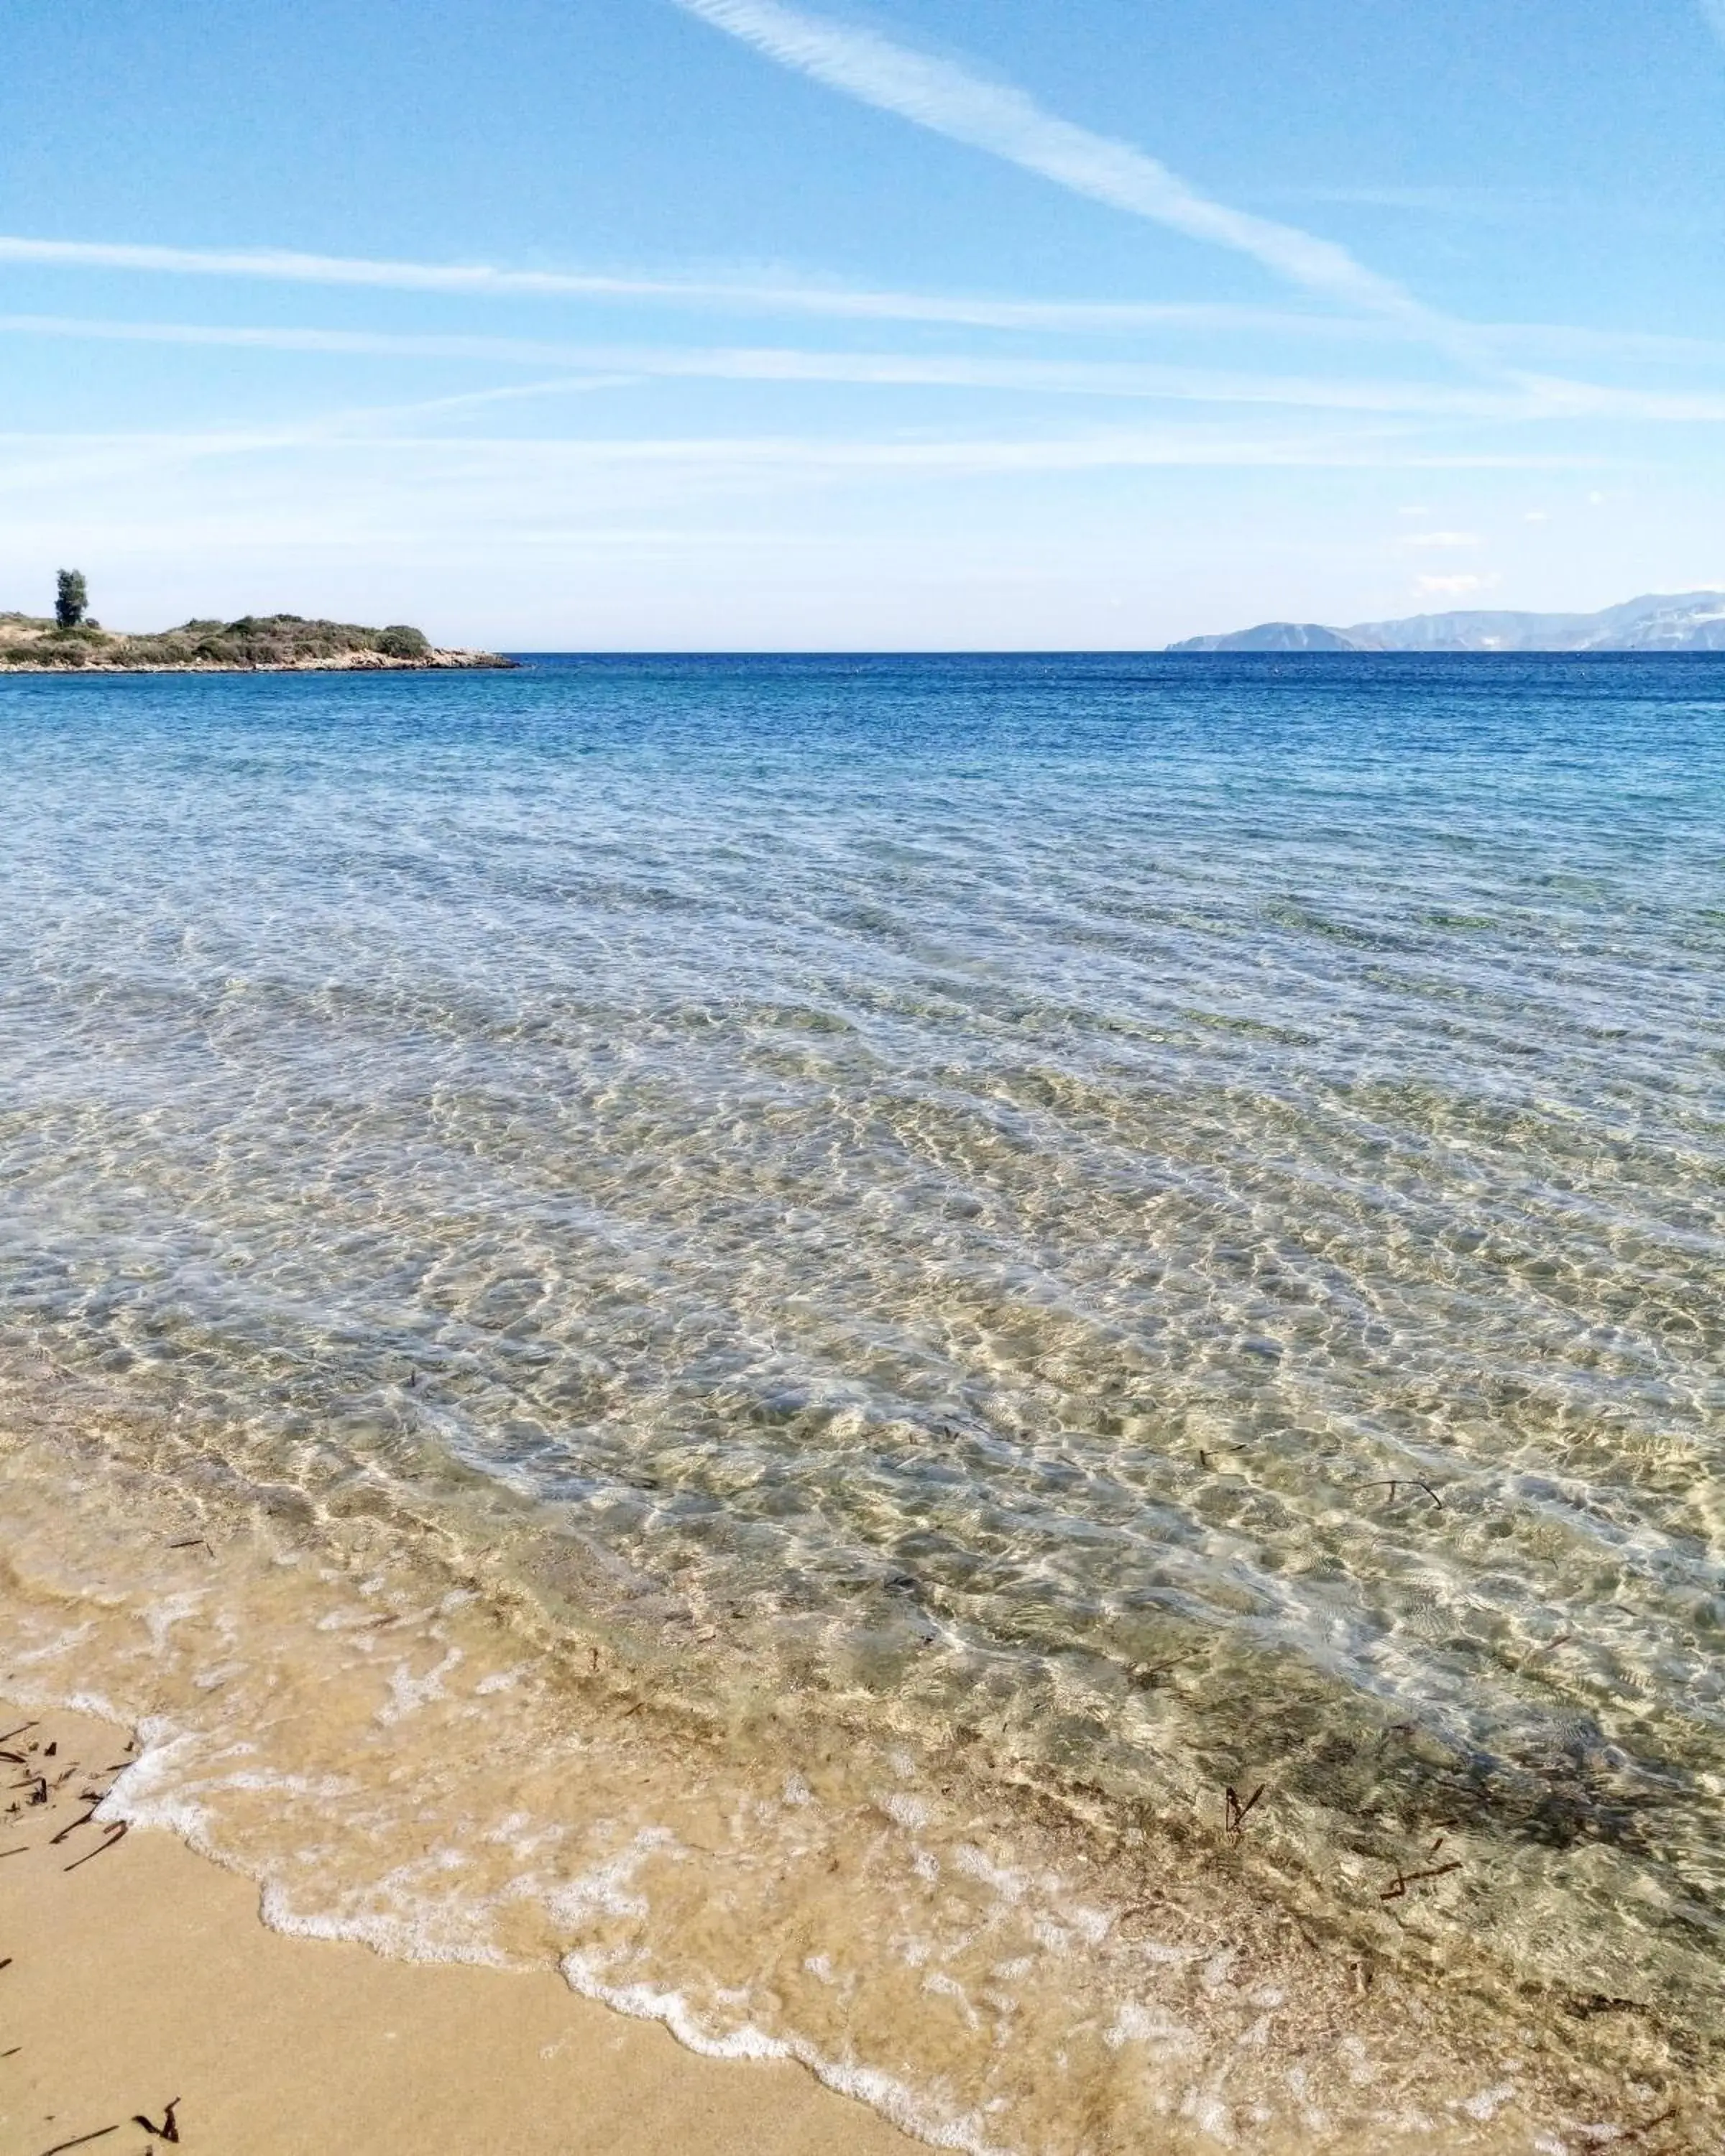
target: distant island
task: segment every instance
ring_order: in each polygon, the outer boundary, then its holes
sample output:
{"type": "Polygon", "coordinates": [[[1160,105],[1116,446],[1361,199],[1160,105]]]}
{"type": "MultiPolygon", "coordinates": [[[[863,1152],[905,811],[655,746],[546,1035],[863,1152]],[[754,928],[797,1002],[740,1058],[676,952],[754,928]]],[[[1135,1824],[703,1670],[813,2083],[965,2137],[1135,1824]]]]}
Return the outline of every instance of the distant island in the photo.
{"type": "Polygon", "coordinates": [[[198,618],[161,633],[131,634],[108,630],[87,615],[85,578],[76,571],[61,571],[54,618],[0,611],[0,671],[380,670],[510,667],[516,662],[490,652],[435,648],[419,629],[399,624],[378,629],[283,613],[226,621],[198,618]]]}
{"type": "Polygon", "coordinates": [[[1725,592],[1707,591],[1676,596],[1645,596],[1589,615],[1458,610],[1338,629],[1312,624],[1272,622],[1230,634],[1191,638],[1165,647],[1168,652],[1640,652],[1725,651],[1725,592]]]}

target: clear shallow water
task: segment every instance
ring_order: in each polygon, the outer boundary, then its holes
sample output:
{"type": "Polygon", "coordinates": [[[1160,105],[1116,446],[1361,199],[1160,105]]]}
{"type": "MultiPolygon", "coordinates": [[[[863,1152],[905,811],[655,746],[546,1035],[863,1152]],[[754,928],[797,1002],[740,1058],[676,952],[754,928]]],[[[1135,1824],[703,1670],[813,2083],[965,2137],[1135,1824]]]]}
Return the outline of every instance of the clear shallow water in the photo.
{"type": "Polygon", "coordinates": [[[12,1613],[38,1675],[163,1717],[158,1805],[270,1882],[278,1919],[503,1958],[557,1953],[576,1980],[715,2043],[783,2042],[868,2096],[979,2145],[1081,2149],[1167,2144],[1574,2134],[1575,2123],[1712,2111],[1725,1892],[1725,1624],[1719,1487],[1725,1400],[1725,665],[1702,660],[579,660],[500,676],[0,682],[8,931],[0,944],[0,1327],[14,1351],[12,1613]],[[482,1743],[498,1794],[485,1828],[462,1758],[482,1743]],[[213,1548],[164,1552],[187,1505],[213,1548]],[[1222,1792],[1265,1789],[1235,1835],[1222,1792]],[[387,1790],[416,1758],[413,1822],[387,1790]]]}

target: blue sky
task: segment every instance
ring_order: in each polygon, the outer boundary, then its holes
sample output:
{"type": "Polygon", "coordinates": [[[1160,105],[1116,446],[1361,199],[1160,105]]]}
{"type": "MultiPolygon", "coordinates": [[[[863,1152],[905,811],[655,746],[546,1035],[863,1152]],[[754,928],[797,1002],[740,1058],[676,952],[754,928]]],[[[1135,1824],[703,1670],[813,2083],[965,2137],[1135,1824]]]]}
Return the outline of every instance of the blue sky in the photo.
{"type": "Polygon", "coordinates": [[[1137,647],[1270,617],[1346,622],[1461,604],[1580,608],[1725,579],[1725,0],[1450,0],[1440,9],[1403,0],[12,0],[0,97],[0,605],[46,609],[56,565],[84,566],[101,618],[126,627],[272,608],[420,622],[437,637],[542,648],[1137,647]]]}

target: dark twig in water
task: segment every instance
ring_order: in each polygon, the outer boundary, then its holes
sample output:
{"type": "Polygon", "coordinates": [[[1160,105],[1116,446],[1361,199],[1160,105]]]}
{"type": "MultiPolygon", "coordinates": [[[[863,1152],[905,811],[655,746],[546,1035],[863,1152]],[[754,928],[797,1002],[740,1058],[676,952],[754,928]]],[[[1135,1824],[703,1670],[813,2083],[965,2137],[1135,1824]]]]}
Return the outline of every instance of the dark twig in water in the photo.
{"type": "Polygon", "coordinates": [[[1422,1491],[1436,1507],[1442,1509],[1442,1501],[1437,1491],[1430,1483],[1419,1478],[1377,1478],[1363,1483],[1363,1487],[1386,1487],[1388,1491],[1386,1504],[1395,1504],[1398,1491],[1422,1491]]]}
{"type": "Polygon", "coordinates": [[[21,1845],[18,1847],[0,1851],[0,1858],[10,1857],[21,1854],[28,1853],[28,1845],[21,1845]]]}
{"type": "Polygon", "coordinates": [[[172,1542],[167,1546],[169,1550],[176,1550],[200,1548],[213,1556],[213,1551],[207,1538],[202,1535],[172,1542]]]}
{"type": "Polygon", "coordinates": [[[39,1725],[36,1721],[30,1721],[0,1734],[0,1744],[9,1743],[12,1739],[39,1725]]]}
{"type": "Polygon", "coordinates": [[[117,1823],[107,1830],[105,1839],[95,1848],[63,1869],[68,1872],[90,1861],[96,1856],[114,1846],[128,1832],[128,1823],[123,1821],[117,1823]]]}
{"type": "Polygon", "coordinates": [[[1463,1868],[1461,1860],[1453,1860],[1445,1864],[1404,1873],[1399,1868],[1394,1881],[1380,1893],[1380,1899],[1386,1901],[1404,1897],[1410,1887],[1420,1881],[1440,1877],[1463,1868]]]}
{"type": "Polygon", "coordinates": [[[94,1820],[97,1806],[93,1806],[90,1810],[63,1828],[51,1838],[49,1846],[58,1845],[78,1829],[89,1824],[94,1820]]]}
{"type": "Polygon", "coordinates": [[[1225,1789],[1224,1830],[1236,1840],[1241,1837],[1245,1820],[1264,1795],[1266,1785],[1261,1784],[1243,1802],[1231,1785],[1225,1789]]]}
{"type": "Polygon", "coordinates": [[[132,2122],[144,2128],[152,2137],[170,2143],[177,2143],[180,2137],[175,2115],[180,2100],[177,2097],[167,2105],[162,2124],[157,2128],[146,2114],[134,2114],[132,2122]]]}

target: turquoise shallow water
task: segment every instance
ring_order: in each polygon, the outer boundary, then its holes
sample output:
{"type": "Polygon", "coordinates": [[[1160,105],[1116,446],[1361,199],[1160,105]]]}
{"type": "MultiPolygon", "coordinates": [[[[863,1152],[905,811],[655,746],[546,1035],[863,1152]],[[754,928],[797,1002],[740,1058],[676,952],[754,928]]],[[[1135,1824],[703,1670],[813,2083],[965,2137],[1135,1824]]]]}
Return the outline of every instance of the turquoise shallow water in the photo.
{"type": "Polygon", "coordinates": [[[1653,2012],[1694,2045],[1717,2037],[1725,1818],[1725,663],[1701,659],[550,659],[506,675],[0,680],[6,932],[0,942],[0,1330],[123,1399],[171,1405],[251,1489],[328,1491],[402,1481],[482,1539],[474,1491],[506,1495],[511,1532],[568,1536],[769,1688],[865,1700],[932,1742],[985,1739],[1013,1768],[1155,1814],[1266,1784],[1266,1891],[1322,1897],[1350,1862],[1395,1866],[1384,1820],[1466,1843],[1455,1921],[1533,1980],[1653,2012]]]}

